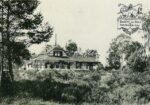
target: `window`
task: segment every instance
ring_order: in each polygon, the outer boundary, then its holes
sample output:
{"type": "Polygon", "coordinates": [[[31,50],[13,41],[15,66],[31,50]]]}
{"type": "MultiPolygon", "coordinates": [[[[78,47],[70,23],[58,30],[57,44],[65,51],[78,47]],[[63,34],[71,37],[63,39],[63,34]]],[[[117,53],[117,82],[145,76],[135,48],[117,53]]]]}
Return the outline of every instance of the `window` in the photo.
{"type": "Polygon", "coordinates": [[[55,52],[55,56],[57,56],[57,52],[55,52]]]}
{"type": "Polygon", "coordinates": [[[60,57],[64,56],[63,55],[63,52],[61,51],[58,52],[60,57]]]}
{"type": "Polygon", "coordinates": [[[59,57],[60,56],[60,52],[57,52],[57,56],[59,57]]]}
{"type": "Polygon", "coordinates": [[[83,65],[79,62],[77,62],[76,65],[76,69],[81,69],[81,65],[83,65]]]}
{"type": "Polygon", "coordinates": [[[62,52],[60,51],[54,51],[54,54],[53,55],[57,57],[58,57],[62,56],[62,52]]]}
{"type": "Polygon", "coordinates": [[[57,52],[55,50],[53,53],[54,56],[57,56],[57,52]]]}

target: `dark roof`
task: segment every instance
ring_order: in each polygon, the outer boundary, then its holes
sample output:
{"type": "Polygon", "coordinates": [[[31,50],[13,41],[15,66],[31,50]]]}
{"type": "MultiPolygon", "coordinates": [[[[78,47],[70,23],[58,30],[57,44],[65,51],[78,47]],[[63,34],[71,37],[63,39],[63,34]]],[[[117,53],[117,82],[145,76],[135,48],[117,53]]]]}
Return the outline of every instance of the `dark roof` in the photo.
{"type": "Polygon", "coordinates": [[[76,62],[74,61],[81,62],[98,62],[95,57],[65,57],[67,58],[59,57],[53,57],[46,55],[39,55],[39,56],[31,60],[44,60],[52,62],[62,61],[71,62],[76,62]]]}
{"type": "MultiPolygon", "coordinates": [[[[48,55],[48,53],[44,52],[43,52],[36,57],[31,60],[43,60],[51,62],[65,61],[66,62],[100,62],[98,61],[97,61],[96,57],[91,57],[83,56],[79,56],[82,54],[77,54],[77,52],[74,56],[70,57],[66,56],[67,57],[57,57],[48,55]]],[[[58,50],[60,51],[61,50],[65,52],[66,53],[63,49],[63,48],[58,45],[56,46],[52,49],[50,50],[53,51],[57,51],[55,50],[59,51],[58,50]]]]}
{"type": "Polygon", "coordinates": [[[83,62],[98,62],[96,58],[94,57],[72,57],[70,58],[74,61],[83,62]]]}
{"type": "Polygon", "coordinates": [[[60,46],[58,45],[54,47],[53,50],[65,50],[60,46]]]}
{"type": "Polygon", "coordinates": [[[48,53],[52,51],[64,51],[64,49],[59,45],[55,45],[57,46],[51,46],[51,48],[47,49],[45,49],[42,51],[41,52],[39,55],[43,55],[48,53]]]}

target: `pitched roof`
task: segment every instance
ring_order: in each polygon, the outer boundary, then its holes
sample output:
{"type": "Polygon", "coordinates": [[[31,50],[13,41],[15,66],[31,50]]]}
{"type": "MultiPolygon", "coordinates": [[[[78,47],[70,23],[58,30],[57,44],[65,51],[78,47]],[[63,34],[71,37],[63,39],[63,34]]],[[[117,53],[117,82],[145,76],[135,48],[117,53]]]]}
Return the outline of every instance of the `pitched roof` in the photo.
{"type": "Polygon", "coordinates": [[[47,52],[43,52],[36,57],[31,60],[43,60],[51,62],[65,61],[66,62],[98,62],[98,59],[97,61],[96,57],[82,56],[83,55],[78,52],[75,53],[74,56],[70,57],[67,56],[63,57],[56,57],[51,55],[50,53],[51,51],[60,50],[64,51],[63,48],[62,49],[59,45],[54,47],[50,50],[49,49],[49,53],[47,52]]]}
{"type": "Polygon", "coordinates": [[[63,48],[58,45],[56,46],[54,46],[53,50],[65,50],[63,48]]]}

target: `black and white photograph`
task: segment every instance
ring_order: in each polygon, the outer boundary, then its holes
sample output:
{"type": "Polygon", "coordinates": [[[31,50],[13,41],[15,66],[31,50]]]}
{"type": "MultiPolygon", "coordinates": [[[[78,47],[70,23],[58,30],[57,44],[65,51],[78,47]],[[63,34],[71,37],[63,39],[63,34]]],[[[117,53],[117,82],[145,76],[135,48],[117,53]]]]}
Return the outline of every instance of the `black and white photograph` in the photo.
{"type": "Polygon", "coordinates": [[[150,0],[0,0],[0,105],[150,105],[150,0]]]}

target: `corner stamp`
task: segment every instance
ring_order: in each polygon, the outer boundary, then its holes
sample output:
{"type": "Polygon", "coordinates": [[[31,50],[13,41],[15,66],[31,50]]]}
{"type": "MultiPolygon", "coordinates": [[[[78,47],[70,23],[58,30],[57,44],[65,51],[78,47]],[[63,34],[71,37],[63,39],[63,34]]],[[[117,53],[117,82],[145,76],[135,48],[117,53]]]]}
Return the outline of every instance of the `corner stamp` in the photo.
{"type": "Polygon", "coordinates": [[[138,30],[142,30],[142,14],[143,16],[142,9],[142,4],[133,5],[131,4],[128,5],[120,4],[118,6],[120,10],[118,13],[119,17],[118,15],[117,22],[117,26],[118,30],[121,30],[127,34],[130,35],[138,31],[138,30]]]}

